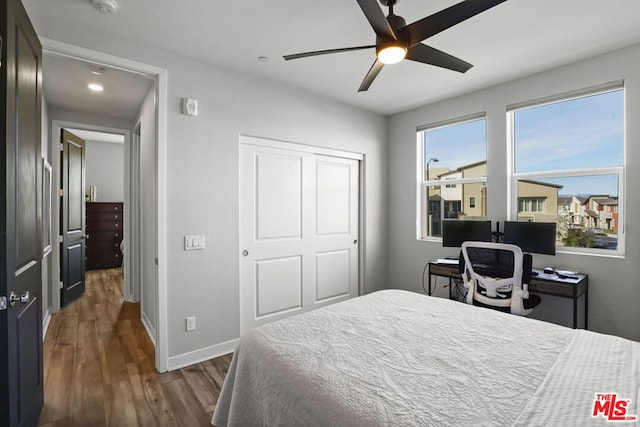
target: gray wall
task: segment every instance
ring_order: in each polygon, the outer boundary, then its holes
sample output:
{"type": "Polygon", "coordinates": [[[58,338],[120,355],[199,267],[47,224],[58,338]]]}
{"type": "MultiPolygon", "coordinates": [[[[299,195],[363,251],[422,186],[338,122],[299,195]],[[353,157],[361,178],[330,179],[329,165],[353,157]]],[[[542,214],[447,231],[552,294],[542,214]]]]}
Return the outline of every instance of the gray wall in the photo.
{"type": "Polygon", "coordinates": [[[243,134],[357,152],[365,154],[364,191],[366,211],[363,240],[364,267],[362,273],[366,292],[385,287],[386,269],[387,180],[386,163],[387,120],[382,116],[345,105],[314,94],[275,82],[245,75],[134,43],[114,35],[103,37],[96,33],[80,39],[74,38],[73,29],[58,26],[53,33],[43,32],[43,36],[168,69],[168,137],[166,158],[167,206],[166,214],[168,293],[168,350],[170,358],[204,349],[236,339],[239,335],[238,232],[238,172],[239,135],[243,134]],[[202,251],[183,251],[183,235],[205,234],[207,247],[202,251]],[[182,97],[190,97],[199,100],[200,117],[187,117],[179,112],[182,97]],[[185,331],[186,316],[196,316],[198,328],[190,333],[185,331]]]}
{"type": "MultiPolygon", "coordinates": [[[[141,221],[140,225],[143,241],[139,242],[141,255],[140,282],[141,308],[142,314],[153,338],[157,329],[157,311],[156,288],[155,284],[156,276],[155,259],[156,255],[155,248],[155,228],[153,219],[155,215],[155,161],[156,157],[155,146],[156,136],[155,97],[155,88],[152,88],[143,101],[136,123],[140,123],[140,181],[141,192],[140,197],[141,221]]],[[[132,141],[135,139],[132,131],[132,141]]]]}
{"type": "Polygon", "coordinates": [[[96,186],[97,202],[124,202],[124,144],[92,141],[85,141],[86,153],[86,171],[85,194],[89,194],[89,189],[91,185],[96,186]]]}
{"type": "MultiPolygon", "coordinates": [[[[640,212],[640,194],[634,187],[640,180],[640,122],[636,119],[640,113],[640,46],[634,46],[594,58],[395,115],[390,119],[389,172],[389,198],[390,210],[388,262],[389,282],[390,287],[422,291],[421,276],[426,261],[455,253],[452,249],[444,250],[439,243],[416,240],[416,127],[422,125],[484,111],[487,115],[488,151],[488,217],[495,221],[507,220],[507,184],[509,180],[507,168],[508,143],[506,135],[507,123],[506,106],[512,104],[619,80],[626,79],[626,201],[626,256],[622,258],[581,255],[559,254],[555,257],[534,255],[534,266],[563,266],[580,270],[590,275],[589,317],[590,329],[640,340],[640,308],[640,281],[638,277],[638,264],[640,260],[639,218],[640,212]]],[[[568,323],[572,308],[570,300],[544,296],[543,305],[534,311],[538,317],[568,323]]]]}

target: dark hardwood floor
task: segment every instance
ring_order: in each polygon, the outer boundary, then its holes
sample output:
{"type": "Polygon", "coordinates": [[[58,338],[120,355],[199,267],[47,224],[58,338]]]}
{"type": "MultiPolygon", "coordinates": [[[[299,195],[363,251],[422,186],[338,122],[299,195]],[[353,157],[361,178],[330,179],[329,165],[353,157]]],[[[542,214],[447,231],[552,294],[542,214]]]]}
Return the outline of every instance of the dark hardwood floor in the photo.
{"type": "Polygon", "coordinates": [[[45,402],[39,421],[39,426],[75,426],[79,427],[120,426],[208,426],[232,355],[227,355],[165,374],[157,373],[154,366],[154,348],[140,320],[140,304],[124,303],[122,269],[88,271],[86,277],[86,291],[83,296],[53,316],[44,343],[45,402]]]}

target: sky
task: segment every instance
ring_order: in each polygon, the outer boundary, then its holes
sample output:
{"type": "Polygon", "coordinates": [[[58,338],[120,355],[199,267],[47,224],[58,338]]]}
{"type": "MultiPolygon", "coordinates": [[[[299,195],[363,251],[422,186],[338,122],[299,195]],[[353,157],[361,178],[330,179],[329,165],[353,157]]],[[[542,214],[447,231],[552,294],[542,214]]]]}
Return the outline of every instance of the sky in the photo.
{"type": "MultiPolygon", "coordinates": [[[[514,125],[515,173],[561,171],[622,166],[624,159],[624,90],[617,90],[609,92],[514,111],[514,125]]],[[[426,139],[427,159],[434,157],[439,159],[438,163],[431,162],[431,167],[455,169],[464,165],[486,160],[486,119],[479,120],[428,130],[426,139]]],[[[598,194],[618,195],[618,179],[616,175],[573,178],[556,178],[543,180],[564,186],[559,190],[559,195],[598,194]]]]}

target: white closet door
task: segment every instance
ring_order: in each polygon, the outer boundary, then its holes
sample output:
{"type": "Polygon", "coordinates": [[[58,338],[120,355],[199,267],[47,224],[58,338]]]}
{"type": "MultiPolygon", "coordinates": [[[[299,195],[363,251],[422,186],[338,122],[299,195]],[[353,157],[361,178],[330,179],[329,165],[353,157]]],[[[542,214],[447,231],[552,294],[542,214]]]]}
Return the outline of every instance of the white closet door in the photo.
{"type": "Polygon", "coordinates": [[[302,151],[250,144],[240,144],[240,298],[241,328],[243,332],[253,327],[327,304],[356,296],[358,292],[359,271],[358,266],[358,248],[359,160],[316,154],[311,151],[302,151]]]}

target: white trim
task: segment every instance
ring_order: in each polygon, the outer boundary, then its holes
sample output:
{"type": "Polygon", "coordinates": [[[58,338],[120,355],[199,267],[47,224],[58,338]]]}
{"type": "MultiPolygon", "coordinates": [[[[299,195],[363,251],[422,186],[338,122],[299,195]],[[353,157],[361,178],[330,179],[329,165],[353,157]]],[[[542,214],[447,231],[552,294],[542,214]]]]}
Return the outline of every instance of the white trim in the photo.
{"type": "Polygon", "coordinates": [[[50,323],[51,317],[52,317],[51,312],[47,307],[47,311],[46,311],[43,319],[42,330],[42,337],[43,341],[45,340],[46,336],[50,323]]]}
{"type": "Polygon", "coordinates": [[[238,345],[240,339],[235,339],[215,345],[170,357],[168,361],[168,370],[171,371],[195,364],[234,352],[238,345]]]}
{"type": "MultiPolygon", "coordinates": [[[[109,127],[83,123],[58,120],[52,120],[51,125],[52,133],[51,140],[59,138],[60,133],[62,128],[70,128],[123,135],[125,140],[125,147],[130,146],[130,130],[126,129],[109,127]]],[[[133,286],[128,268],[124,268],[124,288],[125,300],[129,302],[133,301],[133,286]]],[[[53,252],[58,252],[57,261],[52,258],[54,272],[53,277],[59,277],[60,254],[58,249],[53,252]]],[[[60,295],[52,295],[52,308],[55,313],[60,310],[60,295]]],[[[123,236],[126,248],[129,244],[128,220],[124,224],[123,236]]],[[[60,164],[58,158],[54,170],[57,170],[56,182],[60,182],[60,164]]],[[[52,211],[59,215],[59,197],[57,197],[55,211],[52,206],[52,211]]],[[[125,252],[123,262],[125,266],[130,265],[127,252],[125,252]]],[[[128,172],[125,167],[125,181],[128,180],[128,172]]],[[[125,203],[127,203],[127,189],[125,186],[125,203]]],[[[59,220],[52,222],[59,223],[59,220]]]]}
{"type": "Polygon", "coordinates": [[[426,131],[458,124],[461,124],[482,119],[486,119],[486,112],[482,112],[474,113],[463,116],[457,117],[452,119],[448,119],[424,125],[419,126],[416,128],[416,132],[422,132],[426,131]]]}
{"type": "Polygon", "coordinates": [[[168,288],[167,274],[166,201],[166,182],[167,168],[166,164],[168,95],[168,74],[165,69],[157,74],[156,89],[157,100],[156,107],[156,133],[157,139],[156,150],[156,197],[157,211],[156,224],[157,276],[156,297],[157,307],[156,314],[157,318],[156,329],[156,368],[160,373],[168,370],[169,362],[168,347],[169,343],[167,318],[168,314],[167,294],[168,288]]]}
{"type": "Polygon", "coordinates": [[[156,347],[155,360],[156,368],[160,373],[168,370],[168,349],[167,304],[166,233],[166,164],[168,89],[168,73],[165,69],[119,57],[46,38],[40,37],[44,53],[51,53],[77,59],[82,59],[99,65],[103,65],[131,72],[154,76],[156,80],[156,94],[157,98],[156,109],[157,118],[156,123],[156,180],[157,190],[156,246],[158,262],[157,271],[157,300],[156,347]]]}
{"type": "Polygon", "coordinates": [[[339,150],[298,143],[275,140],[267,138],[257,137],[241,134],[240,139],[241,144],[251,145],[297,151],[329,156],[358,160],[362,161],[364,158],[364,154],[339,150]]]}
{"type": "Polygon", "coordinates": [[[147,64],[89,49],[69,44],[48,38],[44,37],[39,37],[41,43],[43,48],[43,53],[49,53],[73,59],[77,59],[87,61],[99,65],[103,65],[124,71],[145,75],[158,75],[166,70],[147,64]]]}
{"type": "Polygon", "coordinates": [[[156,344],[156,332],[152,326],[149,320],[143,310],[141,310],[141,321],[150,339],[154,346],[155,348],[156,344]]]}
{"type": "Polygon", "coordinates": [[[619,80],[611,82],[572,91],[562,93],[508,105],[506,108],[508,112],[551,104],[605,93],[620,90],[625,88],[625,80],[619,80]]]}

